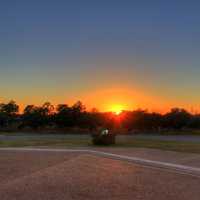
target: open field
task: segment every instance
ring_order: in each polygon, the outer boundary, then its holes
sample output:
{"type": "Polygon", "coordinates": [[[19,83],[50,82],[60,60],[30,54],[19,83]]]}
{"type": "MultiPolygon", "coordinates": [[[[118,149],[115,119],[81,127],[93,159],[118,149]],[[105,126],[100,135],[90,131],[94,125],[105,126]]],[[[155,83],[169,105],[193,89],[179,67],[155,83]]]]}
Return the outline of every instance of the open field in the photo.
{"type": "MultiPolygon", "coordinates": [[[[169,136],[148,136],[143,135],[139,136],[117,136],[116,145],[111,147],[117,148],[122,147],[149,148],[174,151],[194,153],[200,153],[200,137],[196,136],[188,136],[177,138],[179,137],[169,136]]],[[[12,147],[35,146],[40,146],[63,147],[91,147],[91,140],[89,135],[57,135],[45,134],[41,135],[31,134],[22,134],[18,135],[16,134],[11,136],[5,135],[0,135],[0,147],[12,147]]]]}
{"type": "Polygon", "coordinates": [[[81,199],[85,200],[96,199],[113,199],[118,200],[122,199],[127,200],[131,199],[142,200],[153,200],[157,199],[162,200],[199,200],[200,193],[199,188],[200,180],[199,176],[195,176],[165,169],[144,166],[140,164],[136,164],[125,161],[112,159],[86,153],[81,153],[45,151],[38,151],[33,150],[29,151],[24,150],[20,151],[10,150],[0,150],[0,179],[0,200],[9,200],[13,199],[17,200],[38,199],[36,200],[51,199],[55,199],[59,200],[68,199],[81,199]]]}

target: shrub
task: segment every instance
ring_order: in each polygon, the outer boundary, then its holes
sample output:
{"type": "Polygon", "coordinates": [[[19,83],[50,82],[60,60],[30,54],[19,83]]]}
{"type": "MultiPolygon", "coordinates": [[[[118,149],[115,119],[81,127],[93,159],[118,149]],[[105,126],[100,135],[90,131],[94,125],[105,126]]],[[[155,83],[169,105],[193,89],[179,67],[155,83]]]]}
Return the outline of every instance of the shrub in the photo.
{"type": "Polygon", "coordinates": [[[116,135],[112,133],[109,133],[108,130],[104,130],[99,133],[96,133],[92,135],[92,143],[95,145],[110,145],[115,144],[115,137],[116,135]]]}

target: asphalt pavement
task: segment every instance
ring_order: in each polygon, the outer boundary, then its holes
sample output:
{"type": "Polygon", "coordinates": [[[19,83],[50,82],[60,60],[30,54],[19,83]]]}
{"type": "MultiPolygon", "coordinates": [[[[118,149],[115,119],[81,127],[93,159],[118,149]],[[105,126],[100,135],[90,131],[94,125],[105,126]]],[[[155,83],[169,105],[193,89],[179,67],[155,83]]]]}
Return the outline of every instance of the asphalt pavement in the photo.
{"type": "Polygon", "coordinates": [[[159,168],[147,166],[141,164],[108,158],[86,152],[73,152],[29,150],[30,151],[0,150],[0,200],[49,200],[54,199],[58,200],[69,199],[85,200],[96,199],[111,199],[119,200],[123,199],[150,200],[199,200],[200,196],[200,192],[199,188],[200,182],[200,177],[159,168]]]}

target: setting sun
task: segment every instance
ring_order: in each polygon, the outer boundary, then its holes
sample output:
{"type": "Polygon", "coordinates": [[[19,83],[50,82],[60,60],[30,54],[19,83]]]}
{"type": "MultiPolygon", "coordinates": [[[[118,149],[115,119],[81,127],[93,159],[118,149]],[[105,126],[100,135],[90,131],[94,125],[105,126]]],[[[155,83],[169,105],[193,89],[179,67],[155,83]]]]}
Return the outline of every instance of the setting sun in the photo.
{"type": "Polygon", "coordinates": [[[116,105],[112,105],[110,110],[113,112],[117,115],[118,115],[124,110],[124,106],[119,104],[114,104],[116,105]]]}

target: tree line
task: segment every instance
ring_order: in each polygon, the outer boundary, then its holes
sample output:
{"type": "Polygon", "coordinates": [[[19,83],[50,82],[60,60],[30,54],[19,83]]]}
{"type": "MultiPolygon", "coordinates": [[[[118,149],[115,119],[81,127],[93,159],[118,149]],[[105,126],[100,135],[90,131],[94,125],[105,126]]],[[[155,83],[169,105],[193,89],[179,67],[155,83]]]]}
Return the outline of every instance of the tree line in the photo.
{"type": "Polygon", "coordinates": [[[87,111],[85,106],[79,101],[74,104],[75,105],[70,106],[66,104],[60,104],[55,107],[51,103],[47,102],[42,105],[43,106],[28,105],[25,107],[22,113],[19,113],[19,104],[18,106],[14,100],[9,102],[0,104],[0,129],[2,130],[8,128],[13,127],[20,130],[28,128],[35,130],[49,128],[53,129],[72,128],[74,127],[82,129],[86,129],[92,131],[98,130],[98,128],[106,128],[112,130],[120,129],[124,129],[128,131],[149,131],[172,130],[200,129],[200,114],[192,114],[184,109],[180,108],[172,108],[169,113],[163,114],[158,113],[140,109],[131,111],[122,111],[120,115],[117,115],[111,112],[98,112],[95,108],[91,111],[87,111]]]}

